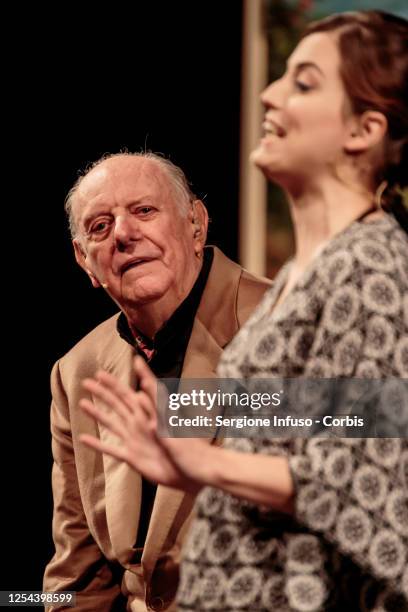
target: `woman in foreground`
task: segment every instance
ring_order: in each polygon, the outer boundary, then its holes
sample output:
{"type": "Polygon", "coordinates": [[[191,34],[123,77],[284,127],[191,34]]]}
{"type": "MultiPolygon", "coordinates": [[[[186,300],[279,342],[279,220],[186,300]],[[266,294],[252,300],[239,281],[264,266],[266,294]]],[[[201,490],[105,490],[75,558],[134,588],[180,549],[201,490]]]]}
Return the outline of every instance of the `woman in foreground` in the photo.
{"type": "MultiPolygon", "coordinates": [[[[292,261],[286,264],[255,314],[227,348],[217,369],[221,378],[365,378],[408,377],[408,244],[406,217],[397,188],[407,185],[408,117],[408,22],[377,11],[340,14],[311,25],[288,61],[287,71],[260,96],[265,107],[264,134],[251,159],[268,177],[286,190],[295,229],[296,252],[292,261]]],[[[405,610],[408,605],[408,440],[400,438],[355,439],[329,438],[293,439],[229,439],[222,448],[208,445],[204,440],[158,438],[156,408],[157,382],[141,358],[135,360],[141,391],[134,392],[103,371],[83,385],[112,408],[104,414],[86,399],[81,404],[84,410],[116,434],[122,443],[114,447],[86,435],[81,439],[92,448],[121,459],[150,479],[165,485],[197,492],[196,517],[185,546],[178,597],[179,610],[317,611],[322,610],[405,610]]]]}

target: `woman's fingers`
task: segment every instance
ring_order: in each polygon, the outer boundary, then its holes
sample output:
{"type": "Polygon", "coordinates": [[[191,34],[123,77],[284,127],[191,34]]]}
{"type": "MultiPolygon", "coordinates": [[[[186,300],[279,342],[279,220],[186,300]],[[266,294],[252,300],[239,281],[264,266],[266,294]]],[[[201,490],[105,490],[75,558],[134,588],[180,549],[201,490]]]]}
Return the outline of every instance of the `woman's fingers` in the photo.
{"type": "Polygon", "coordinates": [[[84,388],[90,392],[116,412],[123,422],[126,424],[129,416],[129,410],[115,392],[103,382],[98,379],[87,378],[83,380],[82,384],[84,388]]]}
{"type": "Polygon", "coordinates": [[[158,383],[156,378],[142,357],[136,356],[134,360],[134,370],[138,379],[140,383],[140,388],[146,393],[150,400],[152,404],[151,408],[155,413],[157,405],[157,397],[158,389],[157,385],[158,383]]]}
{"type": "MultiPolygon", "coordinates": [[[[147,417],[152,418],[155,423],[156,419],[155,410],[151,403],[150,397],[143,391],[135,391],[128,386],[120,382],[116,377],[105,371],[102,370],[97,372],[95,378],[101,386],[114,396],[125,406],[130,415],[141,409],[145,412],[147,417]]],[[[110,405],[107,394],[105,402],[110,405]]],[[[125,420],[125,414],[123,411],[122,415],[125,420]]],[[[115,410],[114,406],[111,407],[115,410]]]]}
{"type": "Polygon", "coordinates": [[[113,375],[103,370],[99,370],[94,378],[105,388],[117,397],[117,399],[122,401],[124,405],[128,408],[129,412],[133,412],[137,405],[140,398],[138,398],[138,392],[134,390],[128,385],[123,384],[113,375]]]}
{"type": "Polygon", "coordinates": [[[103,411],[92,403],[90,400],[84,398],[80,400],[79,404],[82,409],[95,420],[105,426],[110,431],[116,435],[121,439],[124,440],[129,431],[124,424],[116,417],[114,413],[103,411]]]}
{"type": "Polygon", "coordinates": [[[102,453],[105,453],[119,460],[127,461],[127,456],[126,447],[120,446],[114,446],[110,444],[103,442],[97,438],[88,434],[80,434],[80,441],[84,443],[87,446],[102,453]]]}

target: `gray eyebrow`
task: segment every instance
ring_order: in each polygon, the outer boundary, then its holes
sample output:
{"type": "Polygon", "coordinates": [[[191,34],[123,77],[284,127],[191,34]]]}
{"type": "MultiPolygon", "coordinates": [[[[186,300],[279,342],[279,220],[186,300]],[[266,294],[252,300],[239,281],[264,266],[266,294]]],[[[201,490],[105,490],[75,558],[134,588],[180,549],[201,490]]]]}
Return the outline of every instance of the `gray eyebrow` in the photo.
{"type": "MultiPolygon", "coordinates": [[[[107,216],[111,214],[110,212],[102,211],[102,205],[100,210],[90,214],[83,219],[83,226],[85,227],[96,218],[100,215],[107,215],[107,216]]],[[[138,198],[130,201],[130,202],[126,204],[126,208],[128,208],[134,205],[136,205],[148,200],[150,201],[153,199],[149,196],[142,196],[138,198]]]]}

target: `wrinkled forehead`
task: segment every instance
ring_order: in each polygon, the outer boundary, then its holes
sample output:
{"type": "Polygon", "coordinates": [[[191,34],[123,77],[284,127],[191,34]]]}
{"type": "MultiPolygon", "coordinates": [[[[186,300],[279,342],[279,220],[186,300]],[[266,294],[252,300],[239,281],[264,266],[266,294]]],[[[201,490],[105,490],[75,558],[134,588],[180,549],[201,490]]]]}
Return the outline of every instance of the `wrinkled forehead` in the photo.
{"type": "Polygon", "coordinates": [[[174,197],[171,180],[167,173],[159,164],[153,160],[138,158],[112,158],[103,162],[88,173],[79,184],[73,203],[73,212],[77,218],[82,216],[84,210],[92,206],[103,205],[109,206],[118,205],[124,205],[148,197],[154,200],[158,200],[170,206],[174,204],[174,197]]]}

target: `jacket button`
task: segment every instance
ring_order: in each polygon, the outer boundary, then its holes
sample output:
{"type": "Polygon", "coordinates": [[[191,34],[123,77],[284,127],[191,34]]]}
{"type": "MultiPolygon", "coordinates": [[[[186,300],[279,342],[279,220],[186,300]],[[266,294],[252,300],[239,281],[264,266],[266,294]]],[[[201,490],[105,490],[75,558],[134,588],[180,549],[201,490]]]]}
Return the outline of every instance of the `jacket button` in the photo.
{"type": "Polygon", "coordinates": [[[152,599],[149,603],[150,608],[155,611],[159,611],[164,609],[165,604],[164,600],[160,597],[157,596],[153,598],[152,599]]]}

